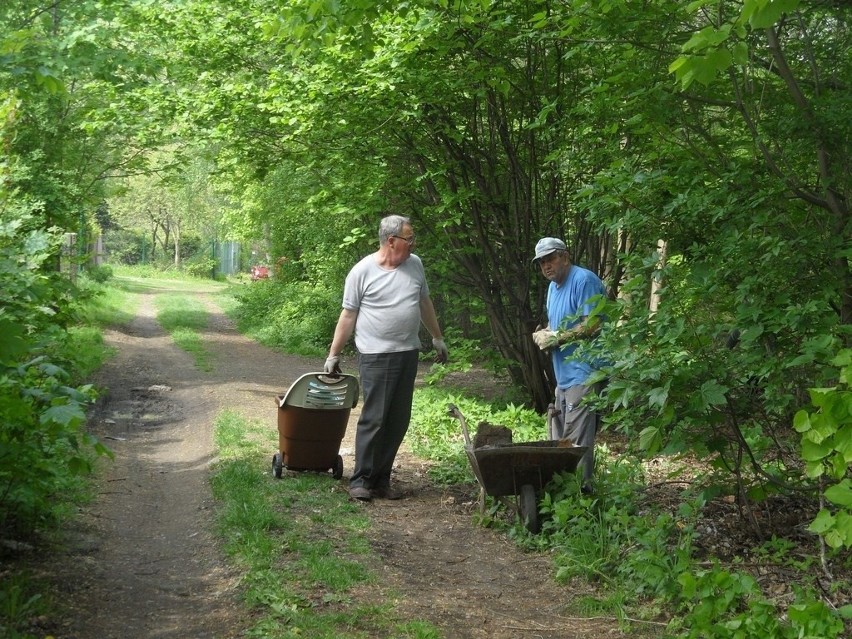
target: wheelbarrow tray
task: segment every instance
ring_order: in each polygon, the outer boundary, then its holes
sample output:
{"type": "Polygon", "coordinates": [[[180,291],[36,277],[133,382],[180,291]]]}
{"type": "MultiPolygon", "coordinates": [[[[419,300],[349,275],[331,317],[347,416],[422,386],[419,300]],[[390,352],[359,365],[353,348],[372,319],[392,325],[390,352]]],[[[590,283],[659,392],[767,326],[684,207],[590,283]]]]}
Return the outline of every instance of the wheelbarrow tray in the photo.
{"type": "Polygon", "coordinates": [[[529,484],[539,493],[554,475],[560,472],[574,472],[587,447],[565,446],[564,442],[553,440],[493,445],[476,448],[466,447],[465,451],[478,481],[487,494],[494,497],[520,495],[522,485],[529,484]]]}

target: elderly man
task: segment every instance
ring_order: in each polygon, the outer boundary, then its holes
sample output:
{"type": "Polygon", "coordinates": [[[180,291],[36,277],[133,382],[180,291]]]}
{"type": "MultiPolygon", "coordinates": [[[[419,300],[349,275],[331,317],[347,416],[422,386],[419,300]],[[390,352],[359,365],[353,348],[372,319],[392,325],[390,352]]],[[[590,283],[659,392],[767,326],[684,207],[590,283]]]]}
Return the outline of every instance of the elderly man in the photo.
{"type": "Polygon", "coordinates": [[[598,319],[590,317],[595,306],[594,297],[606,295],[605,286],[596,273],[571,263],[566,244],[559,238],[544,237],[536,245],[533,263],[539,265],[543,274],[550,282],[547,294],[548,327],[534,332],[533,339],[542,351],[550,350],[556,379],[555,406],[561,412],[556,439],[568,438],[577,445],[589,447],[578,465],[582,472],[582,489],[584,493],[593,493],[594,445],[599,423],[599,415],[581,401],[594,388],[586,385],[587,380],[594,369],[593,365],[575,355],[578,340],[588,339],[597,335],[600,325],[598,319]]]}
{"type": "Polygon", "coordinates": [[[356,348],[359,354],[359,373],[364,399],[357,427],[355,445],[355,468],[350,480],[349,496],[360,501],[369,501],[373,498],[400,499],[402,493],[390,484],[392,466],[409,424],[420,348],[419,329],[421,320],[431,335],[438,362],[447,362],[448,353],[430,296],[422,261],[412,251],[416,237],[409,219],[392,214],[381,220],[379,231],[379,249],[358,262],[346,276],[341,312],[324,369],[329,374],[340,373],[339,356],[354,330],[356,348]]]}

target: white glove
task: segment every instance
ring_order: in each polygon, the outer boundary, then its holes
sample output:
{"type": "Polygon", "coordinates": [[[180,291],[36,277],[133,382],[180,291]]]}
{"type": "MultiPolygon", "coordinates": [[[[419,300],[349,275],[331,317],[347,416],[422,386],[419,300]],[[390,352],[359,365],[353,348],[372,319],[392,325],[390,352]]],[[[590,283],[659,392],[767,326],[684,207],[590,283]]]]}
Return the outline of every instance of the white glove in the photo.
{"type": "Polygon", "coordinates": [[[554,347],[558,345],[557,333],[546,328],[537,331],[531,335],[533,340],[539,348],[543,351],[554,347]]]}
{"type": "Polygon", "coordinates": [[[436,351],[436,361],[439,363],[446,363],[448,360],[448,350],[446,345],[443,339],[433,338],[432,343],[436,351]]]}
{"type": "Polygon", "coordinates": [[[341,375],[342,373],[339,362],[340,362],[340,358],[338,354],[334,356],[329,356],[326,360],[324,366],[324,371],[326,374],[334,376],[341,375]]]}

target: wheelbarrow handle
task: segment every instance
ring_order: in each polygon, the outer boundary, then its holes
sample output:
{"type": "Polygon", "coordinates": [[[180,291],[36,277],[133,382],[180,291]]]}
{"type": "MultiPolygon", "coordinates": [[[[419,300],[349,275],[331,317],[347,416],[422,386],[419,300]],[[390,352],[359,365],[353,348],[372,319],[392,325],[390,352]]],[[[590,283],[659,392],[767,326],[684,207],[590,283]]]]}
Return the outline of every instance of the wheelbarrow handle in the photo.
{"type": "Polygon", "coordinates": [[[460,423],[462,431],[464,436],[466,447],[472,448],[471,440],[465,418],[456,405],[452,404],[448,404],[448,414],[457,419],[460,423]]]}

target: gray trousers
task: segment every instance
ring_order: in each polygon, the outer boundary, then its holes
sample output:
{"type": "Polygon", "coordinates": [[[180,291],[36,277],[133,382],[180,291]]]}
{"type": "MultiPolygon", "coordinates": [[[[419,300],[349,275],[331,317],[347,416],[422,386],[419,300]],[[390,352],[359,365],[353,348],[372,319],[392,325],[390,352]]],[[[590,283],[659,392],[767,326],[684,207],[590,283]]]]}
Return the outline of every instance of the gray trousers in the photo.
{"type": "Polygon", "coordinates": [[[415,381],[418,364],[418,350],[393,353],[369,354],[359,354],[359,370],[363,401],[355,437],[355,467],[350,480],[350,487],[380,488],[389,486],[392,467],[397,453],[409,426],[415,381]]]}
{"type": "Polygon", "coordinates": [[[594,451],[595,439],[599,424],[599,415],[588,407],[580,404],[582,399],[591,391],[600,392],[603,387],[603,383],[589,387],[581,385],[573,386],[566,389],[556,389],[555,398],[555,408],[560,411],[559,419],[555,420],[556,432],[550,435],[555,439],[563,439],[567,438],[573,441],[575,445],[589,447],[581,459],[578,465],[578,472],[582,473],[583,485],[591,482],[594,471],[595,456],[594,451]]]}

